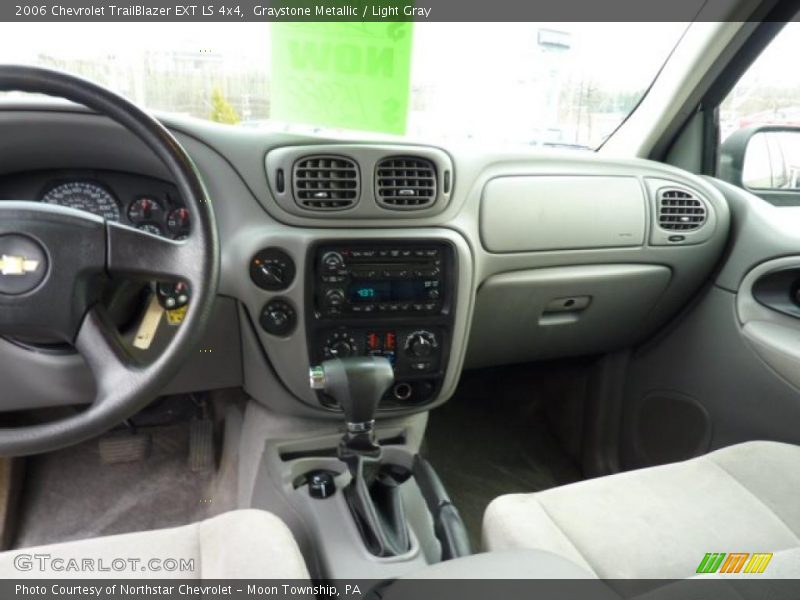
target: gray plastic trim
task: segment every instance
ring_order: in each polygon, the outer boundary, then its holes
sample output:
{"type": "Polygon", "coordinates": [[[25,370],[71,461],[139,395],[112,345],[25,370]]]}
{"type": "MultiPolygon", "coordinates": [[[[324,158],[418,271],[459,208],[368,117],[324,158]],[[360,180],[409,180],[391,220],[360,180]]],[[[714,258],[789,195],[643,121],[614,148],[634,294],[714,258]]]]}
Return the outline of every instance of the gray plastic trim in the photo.
{"type": "MultiPolygon", "coordinates": [[[[450,357],[441,392],[431,405],[409,409],[414,411],[425,410],[446,400],[454,391],[461,373],[468,329],[471,318],[474,291],[472,254],[465,240],[457,233],[449,229],[415,228],[359,231],[358,235],[342,230],[294,229],[269,227],[257,223],[243,226],[229,239],[223,269],[232,273],[241,273],[240,277],[230,279],[236,287],[235,293],[245,306],[251,322],[257,323],[259,313],[266,302],[278,296],[288,300],[300,312],[304,306],[306,291],[306,279],[303,275],[309,248],[319,240],[373,239],[378,241],[412,239],[446,240],[454,245],[458,266],[458,276],[450,357]],[[298,275],[288,289],[278,292],[269,292],[257,287],[247,276],[247,266],[252,256],[260,249],[269,246],[278,246],[285,250],[298,266],[298,275]]],[[[305,318],[300,317],[295,331],[285,337],[277,337],[267,333],[257,326],[255,332],[275,372],[291,394],[309,406],[322,411],[315,392],[310,387],[308,381],[309,355],[305,318]]],[[[272,401],[266,387],[253,384],[250,378],[251,371],[245,370],[245,388],[256,399],[268,405],[272,401]]],[[[393,410],[384,410],[381,414],[390,414],[393,410]]]]}
{"type": "Polygon", "coordinates": [[[759,265],[748,273],[742,281],[737,297],[737,314],[745,337],[762,359],[787,381],[800,390],[800,320],[771,309],[758,302],[753,295],[753,286],[763,276],[774,271],[792,268],[800,269],[800,255],[767,261],[759,265]]]}
{"type": "Polygon", "coordinates": [[[644,265],[593,265],[542,269],[501,274],[489,278],[481,287],[476,298],[475,317],[470,339],[467,363],[472,367],[495,365],[574,355],[583,355],[614,350],[636,342],[648,332],[642,325],[670,282],[672,272],[664,266],[644,265]]]}
{"type": "Polygon", "coordinates": [[[635,177],[573,176],[509,176],[491,179],[484,188],[481,201],[480,228],[482,243],[487,250],[498,253],[549,250],[584,249],[606,247],[641,246],[644,242],[647,228],[645,198],[641,184],[635,177]]]}

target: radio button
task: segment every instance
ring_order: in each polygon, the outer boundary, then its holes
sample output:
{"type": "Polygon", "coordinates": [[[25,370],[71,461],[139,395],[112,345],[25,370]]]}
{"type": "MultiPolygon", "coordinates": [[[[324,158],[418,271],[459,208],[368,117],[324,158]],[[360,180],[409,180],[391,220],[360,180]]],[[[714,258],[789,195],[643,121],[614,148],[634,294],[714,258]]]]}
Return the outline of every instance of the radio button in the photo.
{"type": "Polygon", "coordinates": [[[345,296],[342,290],[337,288],[328,290],[325,295],[325,303],[327,308],[340,307],[344,305],[345,301],[345,296]]]}
{"type": "Polygon", "coordinates": [[[422,372],[428,371],[432,368],[432,363],[428,361],[421,361],[415,362],[410,363],[410,367],[413,371],[422,372]]]}
{"type": "Polygon", "coordinates": [[[344,265],[344,260],[342,256],[339,252],[331,251],[324,254],[321,260],[322,265],[329,271],[339,271],[344,265]]]}

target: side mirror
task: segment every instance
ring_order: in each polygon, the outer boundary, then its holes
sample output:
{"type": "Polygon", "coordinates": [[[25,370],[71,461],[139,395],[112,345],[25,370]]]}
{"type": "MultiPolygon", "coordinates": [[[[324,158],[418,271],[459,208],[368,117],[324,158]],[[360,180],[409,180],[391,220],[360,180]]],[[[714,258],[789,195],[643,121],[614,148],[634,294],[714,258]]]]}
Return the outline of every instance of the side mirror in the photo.
{"type": "Polygon", "coordinates": [[[732,184],[746,189],[772,203],[782,205],[795,205],[800,203],[800,127],[777,125],[765,125],[740,129],[730,135],[720,147],[719,177],[732,184]]]}

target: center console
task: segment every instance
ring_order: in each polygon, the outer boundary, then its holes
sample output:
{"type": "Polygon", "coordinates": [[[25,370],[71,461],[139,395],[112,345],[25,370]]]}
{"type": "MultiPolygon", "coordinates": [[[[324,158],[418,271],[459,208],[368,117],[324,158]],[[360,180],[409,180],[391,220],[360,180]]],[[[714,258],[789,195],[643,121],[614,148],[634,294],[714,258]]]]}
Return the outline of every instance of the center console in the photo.
{"type": "MultiPolygon", "coordinates": [[[[372,240],[319,242],[312,247],[308,256],[305,312],[310,364],[317,364],[328,359],[361,356],[381,356],[387,358],[393,367],[395,382],[380,401],[380,410],[390,410],[422,405],[434,399],[440,390],[447,366],[452,339],[457,267],[455,249],[448,241],[404,240],[372,240]]],[[[337,402],[325,392],[317,392],[321,406],[331,409],[339,408],[337,402]]]]}

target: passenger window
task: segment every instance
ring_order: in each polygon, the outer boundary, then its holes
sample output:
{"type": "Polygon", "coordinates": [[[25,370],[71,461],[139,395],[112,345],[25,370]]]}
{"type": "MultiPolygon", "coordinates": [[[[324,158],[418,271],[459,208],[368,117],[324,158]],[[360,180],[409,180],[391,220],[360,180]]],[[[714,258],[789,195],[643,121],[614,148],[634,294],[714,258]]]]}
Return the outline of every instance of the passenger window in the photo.
{"type": "Polygon", "coordinates": [[[791,67],[793,58],[800,55],[800,22],[790,22],[781,31],[744,74],[720,106],[720,132],[722,143],[733,133],[742,128],[758,125],[784,125],[800,127],[800,70],[791,67]]]}
{"type": "Polygon", "coordinates": [[[792,22],[786,25],[742,76],[720,106],[719,115],[720,144],[717,177],[746,189],[770,203],[781,206],[800,206],[800,72],[786,64],[790,57],[800,55],[800,23],[792,22]]]}

